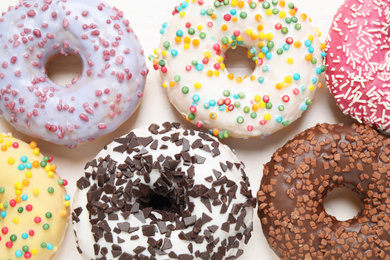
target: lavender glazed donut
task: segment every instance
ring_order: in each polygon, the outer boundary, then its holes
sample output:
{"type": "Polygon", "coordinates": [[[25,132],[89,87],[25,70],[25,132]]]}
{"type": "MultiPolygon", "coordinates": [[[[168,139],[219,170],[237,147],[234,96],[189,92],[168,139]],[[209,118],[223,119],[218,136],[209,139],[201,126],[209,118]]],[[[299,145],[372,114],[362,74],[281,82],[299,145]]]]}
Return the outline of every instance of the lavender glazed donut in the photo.
{"type": "Polygon", "coordinates": [[[59,144],[73,147],[80,143],[96,139],[113,131],[129,118],[138,106],[143,95],[145,81],[148,71],[146,67],[141,46],[128,21],[118,9],[110,7],[102,1],[86,0],[81,1],[71,0],[24,0],[15,6],[9,8],[0,20],[0,114],[18,130],[31,136],[59,144]],[[83,65],[81,77],[74,79],[70,85],[61,86],[48,79],[45,66],[52,57],[59,54],[66,55],[74,54],[79,57],[83,65]]]}

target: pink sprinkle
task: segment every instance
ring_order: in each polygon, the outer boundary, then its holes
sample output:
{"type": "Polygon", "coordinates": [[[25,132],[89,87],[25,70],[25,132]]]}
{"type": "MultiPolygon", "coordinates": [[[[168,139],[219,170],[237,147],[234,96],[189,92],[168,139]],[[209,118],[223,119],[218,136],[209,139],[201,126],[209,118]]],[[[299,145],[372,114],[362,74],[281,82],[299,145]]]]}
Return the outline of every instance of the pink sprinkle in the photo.
{"type": "Polygon", "coordinates": [[[6,69],[8,66],[8,64],[5,60],[2,65],[2,68],[6,69]]]}
{"type": "Polygon", "coordinates": [[[89,107],[85,107],[85,111],[89,114],[93,114],[93,110],[89,107]]]}
{"type": "Polygon", "coordinates": [[[65,17],[63,20],[63,27],[66,28],[69,26],[69,22],[65,17]]]}
{"type": "Polygon", "coordinates": [[[104,91],[104,94],[109,94],[110,90],[111,89],[106,88],[104,91]]]}
{"type": "Polygon", "coordinates": [[[84,17],[88,15],[88,11],[83,11],[82,13],[82,17],[83,15],[84,17]]]}
{"type": "Polygon", "coordinates": [[[55,12],[52,13],[52,18],[55,19],[57,18],[57,13],[55,12]]]}
{"type": "Polygon", "coordinates": [[[140,92],[137,94],[138,98],[142,98],[143,97],[143,93],[140,92]]]}
{"type": "Polygon", "coordinates": [[[297,95],[299,94],[299,89],[295,88],[293,91],[294,94],[297,95]]]}
{"type": "Polygon", "coordinates": [[[98,96],[99,97],[103,94],[101,90],[97,90],[95,93],[97,97],[98,96]]]}
{"type": "Polygon", "coordinates": [[[117,73],[116,76],[118,81],[121,82],[124,80],[124,74],[122,73],[117,73]]]}
{"type": "Polygon", "coordinates": [[[100,31],[99,30],[95,30],[91,32],[91,35],[95,36],[99,36],[100,35],[100,31]]]}
{"type": "Polygon", "coordinates": [[[264,125],[268,122],[265,120],[261,120],[260,123],[260,125],[264,125]]]}
{"type": "Polygon", "coordinates": [[[290,97],[288,95],[284,95],[282,98],[283,101],[287,103],[288,101],[289,103],[290,97]]]}
{"type": "Polygon", "coordinates": [[[123,56],[118,56],[117,58],[117,62],[118,64],[122,64],[124,59],[123,60],[123,56]]]}
{"type": "Polygon", "coordinates": [[[28,16],[30,17],[34,17],[36,14],[37,13],[33,10],[29,10],[27,13],[28,16]]]}
{"type": "Polygon", "coordinates": [[[19,71],[17,71],[13,74],[17,77],[20,77],[21,76],[21,72],[19,71]]]}
{"type": "Polygon", "coordinates": [[[248,125],[247,129],[249,132],[253,131],[253,126],[252,125],[248,125]]]}
{"type": "Polygon", "coordinates": [[[52,132],[56,132],[57,130],[57,126],[53,125],[52,124],[49,130],[52,132]]]}
{"type": "Polygon", "coordinates": [[[89,117],[84,113],[82,113],[79,115],[80,119],[81,119],[86,122],[90,121],[89,120],[89,117]]]}
{"type": "Polygon", "coordinates": [[[17,206],[16,205],[16,201],[13,199],[11,200],[10,200],[9,204],[13,207],[17,206]]]}
{"type": "Polygon", "coordinates": [[[16,149],[17,148],[19,147],[19,143],[18,142],[14,142],[12,145],[12,147],[16,149]]]}
{"type": "Polygon", "coordinates": [[[98,127],[100,130],[105,129],[106,129],[106,124],[102,124],[104,123],[100,124],[99,123],[98,127]]]}

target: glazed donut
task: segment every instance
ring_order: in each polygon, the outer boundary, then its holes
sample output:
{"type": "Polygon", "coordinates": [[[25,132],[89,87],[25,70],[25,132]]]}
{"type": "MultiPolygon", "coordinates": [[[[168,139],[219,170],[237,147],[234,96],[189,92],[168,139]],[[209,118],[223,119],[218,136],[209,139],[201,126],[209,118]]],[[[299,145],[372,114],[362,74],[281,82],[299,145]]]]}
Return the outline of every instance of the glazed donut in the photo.
{"type": "Polygon", "coordinates": [[[65,189],[67,181],[60,178],[56,172],[56,165],[52,163],[53,158],[42,155],[35,141],[29,144],[8,135],[0,134],[0,204],[0,250],[2,259],[32,259],[47,260],[53,258],[60,246],[64,236],[68,222],[70,198],[65,189]]]}
{"type": "Polygon", "coordinates": [[[129,21],[123,18],[123,13],[115,8],[111,8],[102,1],[86,0],[24,0],[3,14],[0,20],[0,114],[18,130],[34,137],[55,143],[73,147],[80,143],[93,140],[111,132],[130,117],[140,102],[143,92],[147,70],[141,46],[129,25],[129,21]],[[72,81],[71,85],[61,86],[51,81],[47,76],[45,66],[52,57],[59,54],[66,55],[74,54],[79,57],[83,65],[82,75],[72,81]]]}
{"type": "Polygon", "coordinates": [[[390,11],[390,1],[386,0],[373,1],[346,0],[338,10],[334,18],[327,42],[327,52],[326,65],[328,68],[326,75],[328,85],[338,104],[343,113],[351,116],[355,119],[378,129],[386,133],[390,133],[390,102],[389,98],[390,92],[388,82],[390,78],[390,54],[388,41],[388,18],[386,14],[390,11]]]}
{"type": "Polygon", "coordinates": [[[87,163],[85,175],[78,180],[72,216],[75,233],[77,237],[79,252],[87,259],[170,259],[233,259],[242,255],[243,251],[240,247],[240,243],[247,242],[251,238],[253,210],[257,200],[252,197],[244,166],[227,146],[221,144],[207,133],[179,128],[179,124],[166,122],[162,127],[153,123],[149,128],[136,129],[127,135],[117,139],[102,150],[93,161],[87,163]]]}
{"type": "Polygon", "coordinates": [[[285,145],[274,153],[270,162],[265,165],[261,186],[257,195],[258,199],[258,214],[263,228],[263,232],[272,248],[281,259],[390,259],[390,209],[390,184],[389,180],[390,168],[390,139],[368,126],[360,125],[346,126],[342,124],[336,125],[320,124],[297,135],[285,145]],[[347,187],[358,194],[362,203],[362,210],[354,217],[346,221],[339,221],[333,216],[327,214],[324,208],[323,202],[329,192],[336,187],[347,187]]]}
{"type": "Polygon", "coordinates": [[[182,115],[199,127],[205,126],[210,132],[222,138],[230,136],[237,137],[268,136],[294,121],[312,104],[312,99],[319,81],[319,77],[325,68],[322,64],[322,47],[318,38],[319,32],[314,30],[307,15],[297,11],[297,7],[292,3],[287,4],[283,1],[262,2],[250,1],[185,1],[175,8],[171,22],[163,24],[160,48],[154,50],[154,68],[160,70],[164,86],[171,102],[182,115]],[[251,75],[243,77],[231,74],[225,67],[226,51],[241,46],[248,49],[248,57],[256,63],[256,68],[251,75]]]}

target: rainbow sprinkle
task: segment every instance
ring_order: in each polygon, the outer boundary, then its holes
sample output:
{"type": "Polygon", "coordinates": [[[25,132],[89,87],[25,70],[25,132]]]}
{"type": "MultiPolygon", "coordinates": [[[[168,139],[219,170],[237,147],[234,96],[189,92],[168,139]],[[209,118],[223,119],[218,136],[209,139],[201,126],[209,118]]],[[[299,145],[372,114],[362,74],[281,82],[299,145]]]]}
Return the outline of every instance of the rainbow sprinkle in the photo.
{"type": "Polygon", "coordinates": [[[0,134],[0,164],[3,170],[0,172],[2,181],[0,185],[0,245],[2,257],[7,259],[22,258],[48,259],[54,254],[62,240],[69,214],[70,196],[66,194],[65,187],[68,183],[65,179],[60,179],[56,173],[57,166],[53,163],[53,157],[42,156],[36,142],[32,142],[27,144],[7,135],[0,134]]]}

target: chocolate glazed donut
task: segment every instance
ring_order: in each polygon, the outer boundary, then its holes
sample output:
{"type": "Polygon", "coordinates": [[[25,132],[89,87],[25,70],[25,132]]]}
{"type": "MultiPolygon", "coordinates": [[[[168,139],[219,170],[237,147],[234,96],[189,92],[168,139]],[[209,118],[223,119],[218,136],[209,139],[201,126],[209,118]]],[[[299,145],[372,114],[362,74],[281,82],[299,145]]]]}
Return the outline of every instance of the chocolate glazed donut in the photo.
{"type": "Polygon", "coordinates": [[[265,165],[264,174],[258,194],[258,215],[261,221],[264,234],[275,253],[282,259],[390,259],[390,184],[390,139],[367,126],[359,125],[352,126],[321,124],[302,132],[273,154],[271,161],[265,165]],[[362,203],[362,210],[353,218],[346,221],[339,221],[334,217],[326,213],[323,202],[329,192],[336,187],[348,187],[358,194],[362,203]]]}

